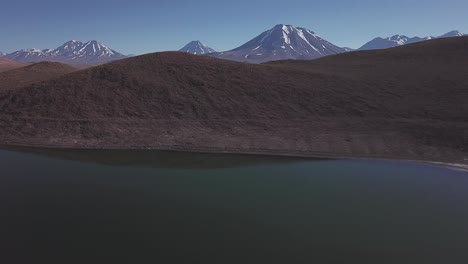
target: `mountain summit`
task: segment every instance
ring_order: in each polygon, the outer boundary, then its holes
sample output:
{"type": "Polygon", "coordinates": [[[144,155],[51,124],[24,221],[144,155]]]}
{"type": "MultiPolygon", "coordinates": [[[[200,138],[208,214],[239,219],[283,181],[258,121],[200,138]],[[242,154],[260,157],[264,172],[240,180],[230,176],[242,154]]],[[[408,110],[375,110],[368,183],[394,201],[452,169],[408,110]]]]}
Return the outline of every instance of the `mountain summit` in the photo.
{"type": "Polygon", "coordinates": [[[179,51],[188,53],[196,55],[202,55],[216,52],[215,50],[205,45],[199,41],[192,41],[189,43],[181,49],[179,51]]]}
{"type": "Polygon", "coordinates": [[[429,36],[421,38],[422,37],[408,37],[404,35],[395,35],[391,37],[382,38],[380,37],[374,39],[368,42],[358,50],[366,50],[383,49],[400,46],[428,40],[438,38],[457,37],[465,35],[457,31],[452,31],[438,37],[429,36]]]}
{"type": "Polygon", "coordinates": [[[31,62],[48,61],[80,63],[102,63],[125,58],[126,56],[113,50],[94,40],[85,43],[76,40],[72,40],[67,42],[55,49],[46,49],[42,50],[38,49],[24,49],[6,55],[5,58],[21,62],[31,62]]]}
{"type": "Polygon", "coordinates": [[[346,50],[335,45],[327,41],[319,36],[314,32],[308,29],[283,24],[279,24],[271,29],[264,32],[258,36],[241,46],[232,50],[226,52],[214,54],[213,56],[224,59],[228,59],[238,61],[242,61],[258,63],[268,61],[290,59],[300,59],[305,60],[318,58],[324,56],[346,52],[346,50]]]}

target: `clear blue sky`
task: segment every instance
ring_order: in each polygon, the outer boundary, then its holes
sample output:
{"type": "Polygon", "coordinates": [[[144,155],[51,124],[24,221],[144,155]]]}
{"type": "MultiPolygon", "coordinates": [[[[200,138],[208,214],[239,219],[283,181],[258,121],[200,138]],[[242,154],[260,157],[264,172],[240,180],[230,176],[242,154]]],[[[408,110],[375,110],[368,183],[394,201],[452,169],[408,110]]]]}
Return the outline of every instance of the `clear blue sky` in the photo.
{"type": "Polygon", "coordinates": [[[95,39],[116,50],[126,54],[140,54],[158,51],[178,49],[191,40],[199,40],[219,51],[235,48],[267,29],[281,23],[304,27],[312,30],[336,45],[357,48],[377,36],[387,36],[399,33],[411,36],[439,35],[455,29],[468,34],[468,0],[462,0],[391,0],[332,0],[322,1],[302,0],[264,1],[242,0],[225,2],[214,0],[181,1],[173,0],[141,1],[99,0],[62,1],[64,0],[22,1],[6,1],[0,5],[0,18],[1,32],[0,51],[10,52],[23,48],[54,48],[71,39],[86,41],[95,39]]]}

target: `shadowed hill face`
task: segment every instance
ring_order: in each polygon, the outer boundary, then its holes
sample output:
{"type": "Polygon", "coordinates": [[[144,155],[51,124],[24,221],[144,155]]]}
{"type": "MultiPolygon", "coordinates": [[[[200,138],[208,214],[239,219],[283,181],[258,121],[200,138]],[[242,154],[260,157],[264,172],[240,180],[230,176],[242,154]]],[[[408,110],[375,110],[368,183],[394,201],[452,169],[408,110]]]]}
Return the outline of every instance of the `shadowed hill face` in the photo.
{"type": "Polygon", "coordinates": [[[364,104],[375,103],[367,113],[371,115],[379,112],[384,109],[387,114],[405,118],[423,118],[449,120],[467,121],[468,106],[462,102],[468,99],[468,76],[465,72],[468,62],[465,58],[468,58],[468,37],[433,40],[384,50],[360,51],[325,57],[317,60],[309,61],[283,61],[266,63],[270,66],[284,67],[290,70],[307,71],[316,74],[328,74],[360,82],[359,86],[352,87],[354,91],[368,90],[367,94],[375,99],[362,101],[365,98],[350,97],[349,100],[358,100],[364,104]]]}
{"type": "Polygon", "coordinates": [[[77,69],[69,65],[56,62],[41,62],[37,63],[23,67],[0,73],[0,91],[5,90],[17,89],[17,88],[34,83],[51,79],[77,70],[77,69]]]}
{"type": "Polygon", "coordinates": [[[9,60],[4,58],[0,58],[0,72],[2,72],[17,68],[25,66],[25,64],[9,60]]]}
{"type": "MultiPolygon", "coordinates": [[[[268,118],[302,118],[310,115],[325,114],[335,107],[332,101],[327,107],[325,100],[316,108],[309,104],[309,99],[314,93],[317,101],[326,99],[349,85],[349,81],[335,77],[331,83],[327,83],[325,76],[267,66],[251,65],[174,52],[168,52],[141,56],[75,73],[46,83],[36,84],[7,95],[26,99],[13,102],[8,99],[2,100],[1,106],[4,113],[14,113],[16,108],[27,109],[28,115],[45,116],[65,118],[99,118],[110,117],[127,118],[190,119],[230,119],[234,118],[245,119],[268,118]]],[[[343,97],[347,95],[340,92],[335,98],[343,97]]]]}
{"type": "Polygon", "coordinates": [[[341,62],[359,59],[365,59],[371,62],[380,62],[384,60],[389,60],[404,63],[417,63],[430,62],[455,63],[468,56],[468,36],[464,37],[438,39],[415,43],[397,47],[390,49],[355,52],[347,54],[340,54],[340,56],[331,56],[322,58],[316,61],[322,63],[334,61],[342,63],[341,62]]]}
{"type": "Polygon", "coordinates": [[[406,153],[410,155],[424,155],[449,156],[452,150],[468,152],[467,122],[468,118],[468,77],[466,73],[468,61],[459,58],[466,58],[468,38],[435,40],[387,50],[346,53],[308,62],[286,61],[262,65],[247,64],[176,52],[155,53],[132,58],[73,73],[48,81],[0,93],[0,111],[8,124],[13,117],[19,130],[0,131],[1,136],[7,137],[14,133],[36,138],[30,142],[45,144],[44,137],[49,144],[58,144],[98,146],[117,144],[126,147],[159,146],[187,148],[242,149],[268,149],[278,151],[315,151],[335,153],[351,153],[363,155],[406,153]]]}
{"type": "Polygon", "coordinates": [[[308,69],[316,70],[316,65],[324,66],[327,65],[333,65],[336,67],[348,67],[351,65],[364,67],[363,63],[370,65],[381,65],[386,66],[396,63],[407,64],[412,67],[415,64],[432,63],[427,67],[440,67],[436,62],[442,63],[459,64],[463,64],[464,60],[468,55],[468,37],[464,37],[439,39],[415,43],[388,49],[361,51],[356,51],[324,57],[316,60],[306,61],[297,61],[291,60],[267,62],[266,65],[278,65],[291,66],[295,68],[308,69]]]}

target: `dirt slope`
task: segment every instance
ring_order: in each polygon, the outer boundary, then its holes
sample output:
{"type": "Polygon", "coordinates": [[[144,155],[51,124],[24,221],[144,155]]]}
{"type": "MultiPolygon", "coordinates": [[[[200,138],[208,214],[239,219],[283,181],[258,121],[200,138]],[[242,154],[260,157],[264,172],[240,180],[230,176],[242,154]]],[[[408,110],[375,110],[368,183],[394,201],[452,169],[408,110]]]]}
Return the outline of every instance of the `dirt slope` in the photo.
{"type": "Polygon", "coordinates": [[[17,68],[25,66],[26,64],[21,63],[10,60],[4,58],[0,58],[0,72],[2,72],[17,68]]]}
{"type": "Polygon", "coordinates": [[[28,85],[34,83],[51,79],[78,70],[73,67],[66,64],[55,62],[40,62],[34,64],[15,69],[0,73],[0,90],[16,89],[20,87],[28,85]]]}

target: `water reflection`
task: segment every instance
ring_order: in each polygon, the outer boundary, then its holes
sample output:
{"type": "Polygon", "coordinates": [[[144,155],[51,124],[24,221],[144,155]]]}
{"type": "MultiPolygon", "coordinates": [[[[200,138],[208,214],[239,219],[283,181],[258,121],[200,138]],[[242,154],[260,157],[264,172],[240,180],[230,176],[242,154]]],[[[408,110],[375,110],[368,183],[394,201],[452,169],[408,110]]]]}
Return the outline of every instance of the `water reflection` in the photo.
{"type": "Polygon", "coordinates": [[[210,169],[230,168],[274,164],[284,164],[308,161],[318,161],[323,159],[302,158],[259,155],[218,154],[181,152],[173,151],[145,150],[102,150],[80,149],[57,149],[37,148],[15,147],[3,147],[3,149],[16,152],[33,154],[60,159],[114,166],[139,167],[161,168],[174,169],[201,169],[205,170],[210,169]]]}

